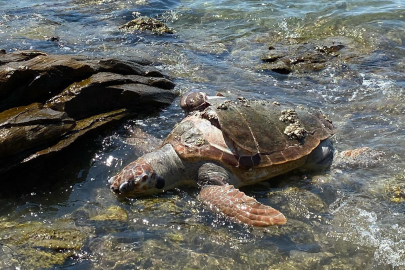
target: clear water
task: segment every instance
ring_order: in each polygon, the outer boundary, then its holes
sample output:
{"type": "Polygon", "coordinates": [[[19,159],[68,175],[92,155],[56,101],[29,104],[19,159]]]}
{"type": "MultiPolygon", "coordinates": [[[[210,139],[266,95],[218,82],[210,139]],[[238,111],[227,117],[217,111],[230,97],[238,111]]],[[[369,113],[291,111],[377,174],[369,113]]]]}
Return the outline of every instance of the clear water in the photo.
{"type": "Polygon", "coordinates": [[[33,221],[51,223],[63,217],[72,219],[80,226],[92,227],[94,231],[81,251],[56,269],[170,269],[359,269],[405,269],[405,204],[402,196],[393,197],[393,190],[405,190],[404,170],[405,144],[404,70],[405,66],[405,3],[399,0],[383,1],[242,1],[234,0],[220,1],[90,0],[18,1],[0,0],[0,48],[8,50],[35,49],[58,54],[81,54],[113,57],[139,55],[152,60],[175,80],[180,93],[199,88],[213,95],[219,91],[228,95],[270,99],[318,107],[328,114],[338,128],[334,140],[337,149],[342,150],[366,146],[386,153],[378,166],[352,169],[334,170],[327,174],[284,176],[278,186],[260,185],[244,190],[261,202],[279,208],[289,219],[289,223],[281,228],[253,229],[234,224],[208,211],[196,200],[197,190],[187,188],[171,191],[159,196],[120,202],[108,190],[107,179],[137,157],[133,148],[124,142],[133,127],[140,126],[156,137],[163,138],[183,116],[178,106],[179,100],[158,115],[141,121],[131,120],[110,134],[100,136],[81,158],[66,156],[66,169],[53,177],[57,184],[46,190],[34,190],[22,196],[1,199],[0,214],[3,221],[22,223],[33,221]],[[284,75],[260,71],[261,57],[272,44],[280,42],[307,42],[332,36],[350,39],[355,57],[344,66],[332,64],[320,72],[284,75]],[[120,32],[117,28],[137,15],[153,16],[165,21],[176,32],[172,37],[120,32]],[[125,221],[110,220],[95,222],[91,217],[113,206],[119,206],[127,215],[125,221]],[[47,41],[52,37],[60,37],[58,42],[47,41]]]}

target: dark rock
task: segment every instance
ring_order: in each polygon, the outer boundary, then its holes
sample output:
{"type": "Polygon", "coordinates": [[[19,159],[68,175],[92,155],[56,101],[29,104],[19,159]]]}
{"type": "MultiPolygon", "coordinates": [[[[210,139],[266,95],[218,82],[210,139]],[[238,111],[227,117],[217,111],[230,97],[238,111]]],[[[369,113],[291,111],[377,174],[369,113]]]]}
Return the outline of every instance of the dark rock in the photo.
{"type": "Polygon", "coordinates": [[[58,37],[51,37],[47,40],[49,41],[56,42],[60,41],[60,38],[58,37]]]}
{"type": "Polygon", "coordinates": [[[170,104],[177,95],[173,90],[175,84],[168,79],[147,60],[137,57],[129,59],[92,58],[84,56],[52,55],[37,51],[22,51],[10,53],[0,53],[0,178],[2,186],[9,186],[8,190],[14,189],[22,191],[48,179],[47,174],[51,170],[59,171],[66,167],[66,155],[70,157],[73,152],[80,152],[83,156],[83,149],[90,149],[94,143],[93,138],[129,116],[141,112],[143,115],[170,104]],[[15,186],[13,179],[30,179],[15,186]],[[77,148],[79,144],[87,147],[77,148]]]}
{"type": "Polygon", "coordinates": [[[173,34],[173,30],[171,29],[162,22],[156,19],[144,16],[141,16],[121,26],[119,29],[128,31],[132,31],[136,30],[141,31],[149,31],[156,34],[173,34]]]}
{"type": "MultiPolygon", "coordinates": [[[[127,110],[123,109],[115,111],[101,114],[77,121],[73,129],[57,140],[52,140],[53,143],[48,143],[47,147],[28,149],[18,155],[5,158],[0,160],[0,177],[3,188],[7,188],[7,191],[18,192],[23,192],[28,189],[38,186],[44,185],[51,186],[57,184],[54,180],[54,175],[60,173],[71,163],[75,164],[75,158],[69,162],[67,157],[83,157],[83,155],[88,155],[88,152],[93,146],[92,138],[109,129],[114,125],[128,116],[127,110]],[[19,185],[15,185],[13,179],[27,179],[29,175],[29,181],[22,181],[19,185]]],[[[65,173],[70,173],[68,168],[65,173]]]]}
{"type": "Polygon", "coordinates": [[[60,140],[55,144],[45,149],[39,151],[35,153],[24,159],[23,163],[27,163],[34,159],[43,158],[47,155],[53,155],[65,149],[66,149],[76,141],[82,138],[86,133],[99,131],[104,127],[117,121],[122,119],[127,116],[125,108],[120,110],[114,111],[97,115],[78,121],[73,129],[60,140]]]}
{"type": "Polygon", "coordinates": [[[110,86],[109,88],[111,89],[123,91],[122,98],[121,96],[122,102],[128,108],[132,107],[138,103],[137,108],[146,108],[152,106],[158,107],[160,105],[168,105],[172,102],[176,95],[170,91],[162,92],[159,88],[141,84],[140,85],[136,84],[126,84],[124,85],[110,86]],[[138,98],[132,102],[127,102],[130,97],[134,98],[138,98]]]}
{"type": "Polygon", "coordinates": [[[0,109],[7,109],[11,106],[17,106],[26,105],[35,102],[42,102],[66,87],[73,82],[84,78],[96,72],[88,63],[82,61],[78,61],[69,56],[44,55],[40,55],[27,61],[13,62],[8,63],[0,67],[0,97],[2,100],[0,103],[0,109]]]}
{"type": "Polygon", "coordinates": [[[154,77],[144,77],[136,75],[123,75],[111,73],[100,72],[80,82],[74,83],[67,88],[61,93],[48,101],[44,106],[57,110],[67,112],[69,116],[79,119],[104,111],[120,108],[136,109],[142,107],[169,105],[177,95],[168,89],[173,88],[174,84],[170,81],[164,78],[154,77]],[[155,87],[160,86],[161,88],[155,87]]]}
{"type": "Polygon", "coordinates": [[[21,51],[13,52],[7,54],[5,50],[1,50],[0,57],[0,65],[2,65],[10,62],[14,62],[25,61],[33,58],[40,55],[46,55],[46,53],[38,51],[32,50],[21,51]]]}
{"type": "Polygon", "coordinates": [[[61,112],[55,111],[49,108],[45,108],[40,104],[36,103],[29,106],[14,108],[0,113],[0,159],[8,156],[15,155],[27,149],[36,147],[42,144],[46,144],[50,141],[58,138],[75,127],[75,121],[67,116],[66,112],[61,112]]]}
{"type": "Polygon", "coordinates": [[[270,70],[277,73],[284,74],[288,74],[292,72],[304,73],[322,70],[328,65],[337,61],[342,61],[346,60],[352,56],[347,52],[342,52],[342,50],[347,47],[339,41],[331,40],[323,40],[321,41],[317,41],[305,43],[293,44],[280,44],[269,46],[269,52],[262,57],[263,64],[258,67],[258,69],[265,70],[270,70]]]}
{"type": "Polygon", "coordinates": [[[146,76],[157,77],[163,77],[163,74],[154,67],[149,65],[153,63],[144,59],[137,58],[133,58],[130,60],[104,59],[94,61],[95,66],[96,65],[95,69],[99,72],[113,72],[125,75],[129,75],[129,74],[146,76]]]}
{"type": "Polygon", "coordinates": [[[6,54],[0,57],[6,57],[4,61],[6,64],[0,66],[0,110],[8,109],[12,107],[26,105],[35,102],[43,102],[60,92],[71,84],[80,81],[93,75],[99,72],[112,72],[120,74],[130,74],[154,77],[163,77],[162,73],[152,66],[148,66],[148,61],[138,59],[132,60],[103,59],[97,60],[82,56],[48,55],[34,51],[25,51],[20,55],[10,55],[6,54]],[[17,62],[10,61],[17,58],[17,62]],[[25,56],[29,60],[23,60],[25,56]]]}

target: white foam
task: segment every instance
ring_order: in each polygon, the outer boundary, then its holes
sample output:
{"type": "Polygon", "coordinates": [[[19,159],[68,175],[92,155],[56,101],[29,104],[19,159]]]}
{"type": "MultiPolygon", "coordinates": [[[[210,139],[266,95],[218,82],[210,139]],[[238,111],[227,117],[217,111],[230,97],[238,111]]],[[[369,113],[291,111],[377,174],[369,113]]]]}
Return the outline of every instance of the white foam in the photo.
{"type": "MultiPolygon", "coordinates": [[[[379,214],[375,212],[362,209],[358,209],[358,202],[354,205],[350,199],[343,203],[337,201],[337,207],[332,211],[335,217],[332,223],[334,229],[327,233],[328,236],[336,239],[340,239],[364,247],[375,248],[374,255],[374,265],[391,265],[392,267],[405,266],[405,227],[401,224],[395,224],[389,225],[384,222],[387,218],[394,216],[393,213],[379,214]]],[[[395,217],[390,221],[395,222],[395,217]]]]}

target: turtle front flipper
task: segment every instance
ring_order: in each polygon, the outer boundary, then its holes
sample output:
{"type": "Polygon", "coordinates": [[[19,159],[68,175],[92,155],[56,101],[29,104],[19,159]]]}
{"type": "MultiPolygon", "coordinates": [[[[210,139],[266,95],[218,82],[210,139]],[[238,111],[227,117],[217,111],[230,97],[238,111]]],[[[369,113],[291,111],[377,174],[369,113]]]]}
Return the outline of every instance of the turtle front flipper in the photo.
{"type": "Polygon", "coordinates": [[[274,225],[283,225],[287,221],[284,215],[277,210],[269,206],[263,205],[253,198],[248,196],[243,192],[233,186],[234,185],[208,185],[203,187],[199,195],[199,199],[211,209],[211,210],[222,213],[234,219],[235,221],[249,225],[263,227],[274,225]]]}

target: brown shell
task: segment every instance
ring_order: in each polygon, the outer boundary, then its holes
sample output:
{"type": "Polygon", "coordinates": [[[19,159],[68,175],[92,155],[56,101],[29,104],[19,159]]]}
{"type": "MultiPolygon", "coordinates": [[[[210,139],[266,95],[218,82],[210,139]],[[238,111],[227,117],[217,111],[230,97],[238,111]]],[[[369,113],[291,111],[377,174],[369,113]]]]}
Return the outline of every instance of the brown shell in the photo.
{"type": "Polygon", "coordinates": [[[311,111],[301,108],[294,108],[300,125],[306,130],[306,137],[299,139],[291,139],[284,132],[290,122],[280,120],[283,111],[287,108],[265,101],[256,101],[241,100],[237,101],[226,101],[219,104],[212,105],[202,112],[197,112],[187,117],[172,130],[165,142],[173,145],[176,151],[183,160],[194,162],[209,160],[220,163],[232,171],[246,183],[257,182],[292,170],[304,164],[307,156],[323,140],[331,136],[333,132],[333,125],[318,111],[311,111]],[[213,117],[209,110],[216,112],[217,118],[213,117]]]}
{"type": "Polygon", "coordinates": [[[291,109],[278,105],[264,101],[250,101],[246,100],[242,102],[226,102],[226,109],[221,109],[221,105],[215,108],[221,129],[233,142],[241,148],[251,152],[266,155],[270,158],[270,163],[275,163],[298,159],[296,157],[307,155],[318,145],[320,141],[329,137],[333,132],[333,125],[324,117],[320,111],[310,111],[301,107],[293,108],[297,114],[299,123],[307,132],[307,137],[300,139],[291,139],[283,133],[290,122],[284,122],[280,119],[282,112],[291,109]]]}

